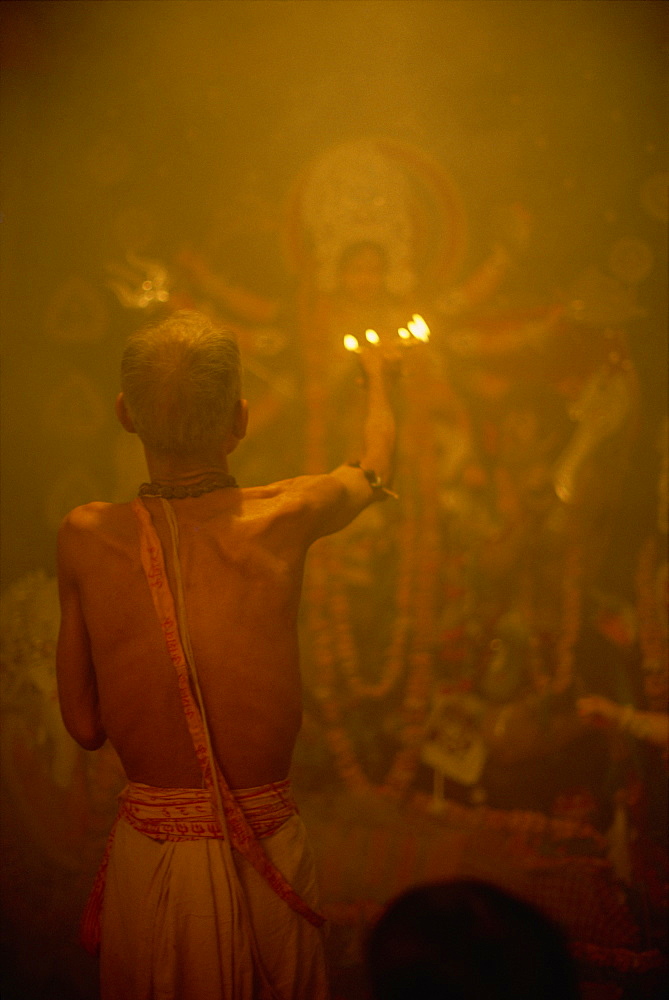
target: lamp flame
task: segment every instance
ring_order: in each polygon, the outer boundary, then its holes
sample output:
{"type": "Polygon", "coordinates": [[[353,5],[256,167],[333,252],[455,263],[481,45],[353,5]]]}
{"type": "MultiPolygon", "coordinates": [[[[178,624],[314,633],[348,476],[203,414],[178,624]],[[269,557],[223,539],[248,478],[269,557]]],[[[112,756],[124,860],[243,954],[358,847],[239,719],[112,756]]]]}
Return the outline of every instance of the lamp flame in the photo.
{"type": "Polygon", "coordinates": [[[365,331],[365,338],[369,344],[377,344],[380,342],[380,338],[377,332],[373,329],[369,329],[365,331]]]}
{"type": "Polygon", "coordinates": [[[415,338],[425,343],[429,341],[430,333],[429,327],[423,318],[418,314],[414,314],[407,325],[409,331],[415,338]]]}
{"type": "Polygon", "coordinates": [[[360,346],[358,341],[356,337],[351,334],[346,334],[343,339],[344,346],[347,351],[356,352],[360,352],[360,346]]]}

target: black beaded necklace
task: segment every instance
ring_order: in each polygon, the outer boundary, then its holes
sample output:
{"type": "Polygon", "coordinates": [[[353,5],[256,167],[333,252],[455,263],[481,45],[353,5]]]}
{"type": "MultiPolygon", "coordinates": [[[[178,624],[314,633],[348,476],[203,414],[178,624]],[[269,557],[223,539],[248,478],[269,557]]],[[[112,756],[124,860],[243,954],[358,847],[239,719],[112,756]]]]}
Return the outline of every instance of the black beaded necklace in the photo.
{"type": "Polygon", "coordinates": [[[155,482],[144,483],[139,487],[138,496],[144,498],[154,498],[173,499],[196,498],[208,493],[221,489],[238,487],[234,476],[227,474],[218,474],[220,475],[206,477],[190,484],[179,484],[155,482]]]}

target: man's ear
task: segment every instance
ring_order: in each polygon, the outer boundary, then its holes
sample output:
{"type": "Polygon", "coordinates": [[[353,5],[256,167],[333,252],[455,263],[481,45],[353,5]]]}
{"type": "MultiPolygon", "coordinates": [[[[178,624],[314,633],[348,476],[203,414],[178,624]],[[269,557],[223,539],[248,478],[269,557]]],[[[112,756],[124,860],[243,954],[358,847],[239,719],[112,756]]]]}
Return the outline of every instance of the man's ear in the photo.
{"type": "Polygon", "coordinates": [[[136,433],[132,420],[125,404],[124,396],[122,392],[120,392],[117,397],[115,403],[115,411],[118,419],[124,429],[130,433],[136,433]]]}
{"type": "Polygon", "coordinates": [[[239,399],[236,404],[233,416],[232,431],[235,437],[239,440],[243,439],[246,435],[248,424],[249,411],[248,408],[248,401],[244,399],[239,399]]]}
{"type": "Polygon", "coordinates": [[[227,451],[227,455],[232,452],[246,435],[248,423],[248,402],[244,399],[239,399],[235,405],[228,438],[227,451]]]}

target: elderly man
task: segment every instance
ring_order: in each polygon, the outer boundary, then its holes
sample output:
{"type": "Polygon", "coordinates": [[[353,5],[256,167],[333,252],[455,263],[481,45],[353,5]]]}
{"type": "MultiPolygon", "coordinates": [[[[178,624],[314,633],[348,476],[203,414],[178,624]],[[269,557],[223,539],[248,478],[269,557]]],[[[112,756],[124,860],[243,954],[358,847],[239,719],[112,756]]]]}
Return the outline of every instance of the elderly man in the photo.
{"type": "Polygon", "coordinates": [[[312,542],[345,526],[373,501],[384,497],[391,476],[395,430],[385,384],[387,365],[380,348],[368,348],[359,355],[366,376],[367,406],[360,463],[342,465],[328,474],[300,477],[261,487],[238,489],[228,470],[228,457],[246,433],[247,407],[241,396],[239,351],[233,338],[200,314],[181,311],[129,339],[122,361],[122,391],[115,404],[120,423],[142,440],[151,479],[131,504],[92,503],[75,509],[63,521],[59,535],[60,631],[57,664],[61,712],[70,734],[86,749],[95,750],[108,738],[120,756],[128,779],[104,860],[85,914],[84,934],[91,949],[100,941],[102,1000],[248,1000],[259,998],[319,1000],[327,991],[313,861],[290,791],[288,772],[301,718],[297,617],[305,558],[312,542]]]}

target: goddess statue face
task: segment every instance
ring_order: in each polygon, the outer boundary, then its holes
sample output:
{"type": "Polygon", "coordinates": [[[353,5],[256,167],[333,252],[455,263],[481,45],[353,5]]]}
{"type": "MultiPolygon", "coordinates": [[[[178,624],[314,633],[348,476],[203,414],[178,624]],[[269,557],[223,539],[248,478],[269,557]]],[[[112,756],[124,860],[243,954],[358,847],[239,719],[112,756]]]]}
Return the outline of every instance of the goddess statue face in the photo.
{"type": "Polygon", "coordinates": [[[347,299],[357,303],[364,304],[375,301],[385,290],[385,280],[387,268],[385,256],[380,248],[373,244],[359,244],[347,249],[342,256],[339,269],[339,289],[347,299]]]}

